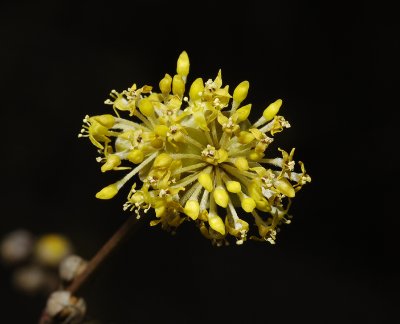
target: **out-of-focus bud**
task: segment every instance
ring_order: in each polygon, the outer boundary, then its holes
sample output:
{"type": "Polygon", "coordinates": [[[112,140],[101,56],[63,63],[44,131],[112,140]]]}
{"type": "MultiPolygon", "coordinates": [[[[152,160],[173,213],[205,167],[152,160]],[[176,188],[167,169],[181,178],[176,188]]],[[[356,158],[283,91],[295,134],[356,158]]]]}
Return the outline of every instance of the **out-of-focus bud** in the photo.
{"type": "Polygon", "coordinates": [[[86,269],[87,265],[88,262],[79,256],[77,255],[69,255],[61,261],[59,268],[59,272],[60,278],[64,281],[69,282],[79,275],[86,269]]]}
{"type": "Polygon", "coordinates": [[[44,284],[45,280],[45,276],[46,276],[44,271],[41,267],[37,266],[27,266],[16,270],[13,274],[12,281],[15,288],[20,291],[29,294],[35,294],[39,292],[42,288],[44,284]]]}
{"type": "Polygon", "coordinates": [[[57,234],[47,234],[39,238],[36,244],[35,249],[35,256],[37,261],[42,265],[54,267],[58,266],[61,261],[67,256],[72,253],[72,246],[69,240],[64,236],[57,234]]]}
{"type": "Polygon", "coordinates": [[[48,299],[45,311],[47,315],[57,322],[66,323],[76,324],[81,323],[85,315],[86,311],[86,304],[84,299],[73,296],[71,294],[69,291],[60,290],[52,293],[48,299]]]}
{"type": "Polygon", "coordinates": [[[46,295],[58,288],[60,284],[60,279],[54,272],[44,268],[37,265],[28,265],[16,269],[12,276],[12,283],[15,289],[22,293],[29,295],[45,294],[46,295]]]}
{"type": "Polygon", "coordinates": [[[34,240],[33,235],[29,232],[23,229],[19,229],[12,232],[6,235],[2,241],[0,250],[1,256],[2,261],[7,264],[14,264],[22,262],[28,259],[31,254],[33,250],[34,240]]]}

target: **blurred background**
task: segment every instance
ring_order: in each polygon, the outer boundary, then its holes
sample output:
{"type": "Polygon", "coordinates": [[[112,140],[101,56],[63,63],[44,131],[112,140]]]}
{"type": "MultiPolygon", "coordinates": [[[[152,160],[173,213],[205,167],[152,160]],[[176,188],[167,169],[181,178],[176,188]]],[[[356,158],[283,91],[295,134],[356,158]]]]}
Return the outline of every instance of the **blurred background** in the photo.
{"type": "MultiPolygon", "coordinates": [[[[395,138],[395,123],[386,110],[393,105],[389,97],[398,78],[394,64],[400,44],[395,32],[399,26],[390,9],[374,2],[349,3],[306,1],[249,1],[225,4],[214,2],[131,1],[127,3],[82,1],[76,5],[66,1],[12,2],[0,3],[0,83],[3,136],[0,238],[17,229],[27,229],[36,237],[50,233],[66,235],[78,255],[89,259],[130,214],[122,211],[126,192],[109,201],[97,201],[93,195],[101,188],[119,178],[118,174],[101,174],[95,152],[89,141],[77,138],[84,116],[111,112],[103,103],[111,89],[122,90],[134,83],[156,86],[165,73],[174,74],[178,55],[186,49],[191,62],[189,80],[214,78],[221,67],[224,84],[234,87],[243,80],[250,80],[249,102],[254,103],[251,119],[255,120],[270,102],[282,97],[284,105],[281,111],[292,127],[276,136],[276,143],[287,151],[296,146],[295,160],[304,161],[312,180],[295,198],[290,212],[295,216],[291,225],[282,227],[276,245],[249,241],[242,246],[214,247],[190,224],[183,224],[174,237],[157,227],[140,226],[128,241],[116,251],[79,293],[88,303],[88,319],[95,323],[288,323],[390,323],[396,302],[389,294],[398,282],[398,268],[384,256],[395,255],[395,228],[399,223],[389,208],[389,196],[398,192],[391,179],[387,148],[380,138],[395,138]]],[[[35,323],[46,301],[46,295],[25,295],[12,284],[14,268],[3,263],[0,267],[1,323],[35,323]]]]}

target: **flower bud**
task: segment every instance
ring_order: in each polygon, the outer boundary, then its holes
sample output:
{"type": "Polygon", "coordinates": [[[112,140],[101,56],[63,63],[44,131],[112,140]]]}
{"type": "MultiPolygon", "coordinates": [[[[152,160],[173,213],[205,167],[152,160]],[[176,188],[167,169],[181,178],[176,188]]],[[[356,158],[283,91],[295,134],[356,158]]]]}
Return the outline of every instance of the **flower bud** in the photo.
{"type": "Polygon", "coordinates": [[[256,206],[256,202],[250,197],[246,197],[241,200],[241,206],[245,211],[249,213],[253,211],[256,206]]]}
{"type": "Polygon", "coordinates": [[[223,220],[217,215],[213,213],[209,213],[208,216],[208,222],[211,228],[217,232],[223,235],[225,235],[225,226],[223,220]]]}
{"type": "Polygon", "coordinates": [[[234,164],[239,171],[247,171],[249,169],[249,165],[247,159],[243,157],[238,157],[234,159],[234,164]]]}
{"type": "Polygon", "coordinates": [[[245,131],[241,131],[238,136],[238,139],[239,143],[243,144],[247,144],[254,140],[255,137],[254,136],[252,133],[245,131]]]}
{"type": "Polygon", "coordinates": [[[138,149],[135,149],[128,153],[128,154],[126,157],[129,161],[135,164],[137,164],[141,163],[144,159],[144,155],[143,151],[138,149]]]}
{"type": "Polygon", "coordinates": [[[31,254],[34,241],[33,235],[29,232],[23,229],[19,229],[7,234],[1,243],[0,252],[1,257],[4,262],[8,264],[15,264],[26,260],[31,254]]]}
{"type": "Polygon", "coordinates": [[[233,193],[237,193],[241,192],[241,184],[237,181],[228,181],[227,180],[226,185],[228,191],[233,193]]]}
{"type": "Polygon", "coordinates": [[[153,168],[164,168],[168,167],[172,163],[173,159],[169,154],[165,153],[162,153],[158,155],[154,161],[153,166],[153,168]]]}
{"type": "Polygon", "coordinates": [[[200,210],[200,206],[198,201],[196,200],[188,200],[185,205],[184,209],[184,213],[190,217],[191,219],[196,220],[198,217],[200,210]]]}
{"type": "Polygon", "coordinates": [[[228,207],[227,206],[229,201],[229,197],[227,192],[222,186],[218,186],[213,192],[213,194],[216,204],[224,208],[228,207]]]}
{"type": "Polygon", "coordinates": [[[56,266],[68,255],[72,252],[72,247],[70,241],[65,237],[61,235],[57,234],[47,234],[40,237],[36,243],[35,248],[35,257],[38,262],[47,266],[56,266]]]}
{"type": "Polygon", "coordinates": [[[183,51],[180,55],[177,62],[177,74],[183,77],[185,77],[189,74],[189,70],[190,64],[187,52],[185,51],[183,51]]]}
{"type": "Polygon", "coordinates": [[[121,160],[118,155],[112,154],[111,154],[107,156],[107,158],[106,163],[103,164],[101,168],[101,171],[104,172],[111,170],[116,167],[117,167],[121,164],[121,160]]]}
{"type": "Polygon", "coordinates": [[[162,139],[158,138],[155,139],[151,141],[151,146],[157,149],[159,149],[163,147],[164,143],[162,139]]]}
{"type": "Polygon", "coordinates": [[[202,78],[197,78],[192,84],[189,91],[189,96],[192,102],[200,99],[203,91],[204,91],[204,84],[202,78]]]}
{"type": "Polygon", "coordinates": [[[229,156],[227,151],[221,148],[217,150],[217,161],[218,163],[222,163],[226,161],[227,160],[229,156]]]}
{"type": "Polygon", "coordinates": [[[45,313],[52,318],[57,318],[60,322],[67,323],[81,323],[85,315],[86,311],[86,304],[83,299],[72,296],[70,292],[65,290],[60,290],[52,293],[49,298],[46,305],[45,313]]]}
{"type": "Polygon", "coordinates": [[[79,275],[86,269],[87,265],[88,262],[79,256],[77,255],[70,255],[65,258],[64,258],[60,264],[59,269],[59,274],[61,279],[67,282],[69,282],[79,275]]]}
{"type": "Polygon", "coordinates": [[[213,179],[212,179],[210,174],[202,172],[199,176],[198,179],[199,182],[207,191],[212,192],[214,187],[213,183],[213,179]]]}
{"type": "Polygon", "coordinates": [[[246,98],[248,93],[249,87],[249,82],[247,81],[242,81],[235,89],[233,95],[233,100],[239,104],[246,98]]]}
{"type": "Polygon", "coordinates": [[[159,86],[160,89],[163,95],[168,95],[171,91],[172,78],[169,74],[165,74],[164,78],[160,81],[159,86]]]}
{"type": "Polygon", "coordinates": [[[88,119],[91,121],[94,120],[101,124],[102,125],[107,128],[110,128],[114,126],[115,122],[115,117],[110,114],[106,114],[102,115],[94,116],[88,119]]]}
{"type": "Polygon", "coordinates": [[[257,200],[255,200],[257,209],[258,209],[265,212],[269,212],[271,209],[271,207],[268,201],[268,200],[263,197],[261,199],[257,200]]]}
{"type": "Polygon", "coordinates": [[[119,189],[116,183],[115,183],[105,187],[97,193],[96,193],[95,197],[99,199],[105,200],[113,198],[118,192],[119,189]]]}
{"type": "Polygon", "coordinates": [[[147,98],[142,98],[144,99],[140,100],[138,105],[139,107],[139,109],[144,116],[149,117],[153,116],[154,114],[154,108],[152,102],[147,98]]]}
{"type": "Polygon", "coordinates": [[[280,99],[277,100],[269,105],[264,111],[263,114],[263,116],[267,122],[273,119],[278,112],[282,104],[282,100],[280,99]]]}
{"type": "Polygon", "coordinates": [[[262,159],[264,156],[265,155],[261,152],[257,152],[253,151],[248,155],[250,160],[254,161],[258,161],[262,159]]]}
{"type": "Polygon", "coordinates": [[[108,132],[108,128],[99,123],[97,120],[93,119],[89,128],[90,133],[94,136],[97,135],[106,135],[108,132]]]}
{"type": "Polygon", "coordinates": [[[179,75],[175,75],[173,78],[172,86],[172,90],[173,94],[178,96],[178,97],[182,98],[185,90],[185,84],[181,76],[179,75]]]}
{"type": "Polygon", "coordinates": [[[248,104],[238,109],[235,114],[237,115],[237,117],[236,122],[239,123],[247,119],[250,113],[252,104],[248,104]]]}
{"type": "Polygon", "coordinates": [[[154,132],[159,136],[166,137],[169,130],[169,128],[165,125],[156,125],[154,128],[154,132]]]}

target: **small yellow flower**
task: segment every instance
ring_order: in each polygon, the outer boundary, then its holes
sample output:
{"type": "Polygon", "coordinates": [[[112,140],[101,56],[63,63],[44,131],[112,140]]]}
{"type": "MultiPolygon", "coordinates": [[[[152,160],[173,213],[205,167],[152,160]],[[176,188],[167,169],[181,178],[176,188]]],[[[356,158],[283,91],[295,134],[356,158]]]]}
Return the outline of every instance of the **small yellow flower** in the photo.
{"type": "Polygon", "coordinates": [[[248,238],[267,241],[274,245],[279,226],[290,223],[288,212],[291,202],[303,185],[311,181],[302,162],[297,162],[302,172],[295,172],[294,148],[289,153],[279,148],[282,157],[265,158],[270,155],[268,148],[274,139],[274,135],[291,126],[279,113],[282,107],[282,99],[277,100],[268,105],[259,119],[254,124],[248,120],[252,107],[251,103],[243,104],[247,97],[249,89],[249,81],[241,81],[230,95],[228,85],[223,86],[221,70],[215,78],[204,82],[202,78],[195,79],[189,87],[186,83],[190,67],[189,56],[183,51],[177,60],[176,75],[166,74],[159,83],[159,93],[148,85],[138,88],[135,84],[120,93],[113,89],[105,103],[113,106],[115,115],[86,116],[80,137],[88,137],[101,154],[97,161],[102,163],[101,172],[129,170],[120,180],[101,189],[95,196],[100,199],[112,199],[124,185],[136,176],[140,181],[134,182],[123,209],[134,211],[137,218],[149,215],[151,226],[159,224],[166,230],[175,230],[183,221],[190,221],[196,224],[203,235],[217,245],[228,244],[228,236],[235,237],[237,244],[241,244],[248,238]],[[133,118],[122,118],[118,112],[126,112],[133,118]],[[257,227],[256,233],[247,233],[255,228],[251,224],[257,227]],[[154,210],[153,217],[148,211],[154,210]]]}

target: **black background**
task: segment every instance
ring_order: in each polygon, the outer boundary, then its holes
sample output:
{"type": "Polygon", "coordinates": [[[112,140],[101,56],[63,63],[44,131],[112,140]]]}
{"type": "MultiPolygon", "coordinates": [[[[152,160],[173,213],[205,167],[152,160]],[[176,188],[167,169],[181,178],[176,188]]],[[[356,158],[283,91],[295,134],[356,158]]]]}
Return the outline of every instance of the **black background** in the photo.
{"type": "MultiPolygon", "coordinates": [[[[95,160],[96,152],[88,141],[77,138],[83,116],[110,112],[103,103],[111,89],[122,90],[134,82],[156,86],[165,73],[174,74],[177,57],[183,49],[187,51],[191,61],[189,80],[213,78],[221,67],[224,82],[233,88],[242,80],[250,80],[249,102],[253,103],[252,120],[256,119],[269,102],[282,98],[285,104],[281,111],[293,127],[276,136],[279,146],[287,150],[296,146],[296,160],[304,161],[313,181],[299,193],[292,206],[293,223],[282,228],[276,246],[249,241],[244,246],[214,247],[190,224],[184,224],[175,236],[144,224],[104,265],[80,292],[88,304],[89,318],[104,323],[346,323],[390,323],[396,303],[389,293],[396,283],[397,269],[394,262],[386,263],[385,252],[395,260],[395,220],[387,197],[398,192],[392,185],[396,166],[391,164],[387,141],[395,136],[395,122],[387,112],[396,105],[388,97],[395,92],[398,75],[395,64],[399,42],[396,32],[398,21],[390,8],[376,2],[300,2],[279,1],[235,3],[146,1],[122,3],[83,2],[73,5],[63,1],[0,3],[0,71],[2,143],[1,174],[2,182],[0,236],[21,226],[38,234],[58,232],[68,235],[81,255],[89,259],[129,215],[122,211],[125,193],[108,202],[94,199],[95,192],[120,176],[101,173],[95,160]]],[[[1,323],[35,323],[46,298],[24,297],[11,289],[9,270],[3,266],[0,270],[1,323]]]]}

